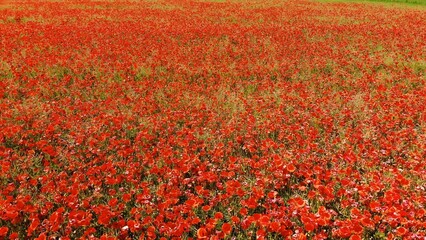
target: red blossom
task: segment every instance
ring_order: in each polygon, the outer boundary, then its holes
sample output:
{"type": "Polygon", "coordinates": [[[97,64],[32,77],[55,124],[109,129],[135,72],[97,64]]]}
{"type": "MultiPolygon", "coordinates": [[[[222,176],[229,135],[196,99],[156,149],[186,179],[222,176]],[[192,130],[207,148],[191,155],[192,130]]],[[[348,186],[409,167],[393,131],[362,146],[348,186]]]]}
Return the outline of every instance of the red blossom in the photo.
{"type": "Polygon", "coordinates": [[[207,237],[207,232],[205,228],[201,228],[197,230],[197,237],[200,239],[206,239],[207,237]]]}
{"type": "Polygon", "coordinates": [[[0,236],[3,237],[7,235],[9,230],[9,228],[7,227],[0,227],[0,236]]]}
{"type": "Polygon", "coordinates": [[[222,232],[226,235],[230,234],[232,230],[232,225],[228,223],[224,223],[222,226],[222,232]]]}

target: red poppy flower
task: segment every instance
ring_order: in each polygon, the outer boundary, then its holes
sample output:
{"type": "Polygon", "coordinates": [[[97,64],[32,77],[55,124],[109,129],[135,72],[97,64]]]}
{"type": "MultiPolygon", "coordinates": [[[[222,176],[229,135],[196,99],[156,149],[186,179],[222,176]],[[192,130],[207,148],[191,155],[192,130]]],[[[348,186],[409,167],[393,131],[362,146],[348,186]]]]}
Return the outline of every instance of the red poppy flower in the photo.
{"type": "Polygon", "coordinates": [[[155,238],[156,237],[155,228],[154,226],[150,226],[149,228],[148,226],[147,233],[146,231],[147,236],[151,238],[155,238]]]}
{"type": "Polygon", "coordinates": [[[99,216],[98,221],[98,223],[102,225],[108,225],[110,221],[110,217],[109,214],[103,213],[99,216]]]}
{"type": "Polygon", "coordinates": [[[9,239],[14,240],[19,238],[19,234],[16,232],[14,232],[10,234],[9,239]]]}
{"type": "Polygon", "coordinates": [[[286,166],[286,169],[290,172],[292,173],[293,172],[297,169],[296,168],[293,164],[290,164],[286,166]]]}
{"type": "Polygon", "coordinates": [[[270,229],[274,232],[277,232],[280,228],[280,224],[277,222],[273,222],[269,225],[270,229]]]}
{"type": "Polygon", "coordinates": [[[2,237],[6,236],[9,230],[8,227],[0,227],[0,237],[2,237]]]}
{"type": "Polygon", "coordinates": [[[124,195],[123,193],[123,199],[125,203],[126,201],[126,203],[130,201],[131,199],[131,194],[125,193],[124,195]]]}
{"type": "Polygon", "coordinates": [[[240,222],[240,219],[236,216],[232,216],[231,219],[234,224],[236,224],[240,222]]]}
{"type": "Polygon", "coordinates": [[[46,240],[47,238],[46,233],[44,232],[40,234],[36,239],[37,240],[46,240]]]}
{"type": "Polygon", "coordinates": [[[27,230],[27,236],[31,236],[35,230],[36,230],[40,223],[40,220],[38,218],[34,218],[36,219],[33,219],[28,229],[27,230]]]}
{"type": "Polygon", "coordinates": [[[348,239],[351,240],[361,240],[362,239],[360,235],[353,235],[348,239]]]}
{"type": "Polygon", "coordinates": [[[248,212],[247,208],[242,208],[240,209],[240,213],[242,216],[246,216],[248,213],[248,212]]]}
{"type": "Polygon", "coordinates": [[[210,210],[211,208],[211,206],[209,205],[204,205],[202,208],[202,210],[206,212],[210,210]]]}
{"type": "Polygon", "coordinates": [[[346,238],[350,237],[352,232],[350,228],[345,226],[339,229],[340,232],[340,236],[344,238],[346,238]]]}
{"type": "Polygon", "coordinates": [[[222,226],[222,230],[225,235],[230,234],[232,230],[232,225],[228,223],[224,223],[222,226]]]}
{"type": "Polygon", "coordinates": [[[193,219],[192,218],[191,224],[195,225],[196,224],[200,223],[201,222],[200,218],[196,217],[193,219]]]}
{"type": "Polygon", "coordinates": [[[134,220],[131,220],[127,221],[127,224],[131,232],[135,233],[135,232],[139,231],[142,227],[140,223],[134,220]]]}
{"type": "Polygon", "coordinates": [[[309,222],[305,224],[305,227],[306,231],[311,232],[315,230],[315,225],[311,222],[309,222]]]}
{"type": "Polygon", "coordinates": [[[305,202],[301,197],[297,197],[293,199],[294,202],[296,207],[300,208],[304,207],[306,203],[305,202]]]}
{"type": "Polygon", "coordinates": [[[258,223],[259,221],[260,226],[265,227],[267,227],[268,226],[270,221],[270,217],[267,215],[263,215],[263,216],[259,218],[258,223]]]}
{"type": "Polygon", "coordinates": [[[258,229],[256,232],[256,236],[257,238],[261,237],[265,237],[266,235],[266,231],[263,229],[258,229]]]}
{"type": "Polygon", "coordinates": [[[200,239],[206,239],[207,237],[207,230],[204,228],[199,228],[197,231],[197,237],[200,239]]]}
{"type": "Polygon", "coordinates": [[[223,218],[223,213],[219,212],[216,212],[214,216],[215,219],[219,220],[223,218]]]}
{"type": "Polygon", "coordinates": [[[407,229],[403,227],[399,227],[398,229],[397,227],[396,234],[399,236],[404,236],[408,231],[407,229]]]}

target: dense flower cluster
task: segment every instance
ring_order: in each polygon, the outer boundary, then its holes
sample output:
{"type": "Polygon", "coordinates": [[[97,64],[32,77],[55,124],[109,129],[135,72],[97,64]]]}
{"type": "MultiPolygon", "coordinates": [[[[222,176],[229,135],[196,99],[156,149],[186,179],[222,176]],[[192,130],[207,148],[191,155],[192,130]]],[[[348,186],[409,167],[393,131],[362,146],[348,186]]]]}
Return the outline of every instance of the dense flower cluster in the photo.
{"type": "Polygon", "coordinates": [[[0,10],[0,238],[123,239],[235,239],[374,239],[425,239],[426,232],[426,13],[422,10],[374,5],[321,3],[303,0],[203,1],[190,0],[144,1],[47,1],[3,2],[0,10]]]}

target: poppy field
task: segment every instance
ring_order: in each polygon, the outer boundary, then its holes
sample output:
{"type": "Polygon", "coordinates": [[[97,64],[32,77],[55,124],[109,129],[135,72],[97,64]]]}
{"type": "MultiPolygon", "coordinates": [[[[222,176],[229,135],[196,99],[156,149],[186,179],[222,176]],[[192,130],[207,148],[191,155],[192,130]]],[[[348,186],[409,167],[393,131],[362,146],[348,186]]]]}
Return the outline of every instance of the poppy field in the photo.
{"type": "Polygon", "coordinates": [[[61,1],[46,0],[42,1],[1,1],[0,9],[0,239],[351,239],[426,239],[426,12],[424,8],[403,7],[372,4],[294,0],[193,0],[61,1]]]}

